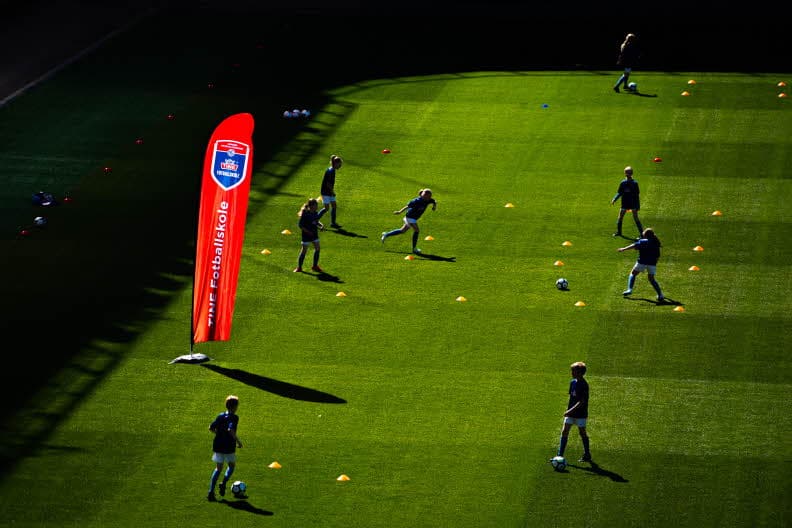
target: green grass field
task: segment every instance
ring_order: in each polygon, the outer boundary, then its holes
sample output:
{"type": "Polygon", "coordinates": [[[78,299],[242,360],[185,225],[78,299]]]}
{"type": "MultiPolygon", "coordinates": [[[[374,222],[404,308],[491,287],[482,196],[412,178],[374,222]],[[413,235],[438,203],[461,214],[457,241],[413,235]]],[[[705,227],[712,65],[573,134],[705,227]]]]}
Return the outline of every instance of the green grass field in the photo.
{"type": "MultiPolygon", "coordinates": [[[[790,276],[792,128],[789,100],[777,98],[782,75],[690,72],[635,72],[641,95],[613,94],[611,71],[477,71],[361,80],[290,98],[287,88],[262,93],[257,50],[229,60],[202,49],[161,53],[156,40],[138,45],[132,32],[0,109],[0,162],[7,170],[1,195],[7,330],[31,335],[29,347],[6,350],[12,370],[32,381],[3,394],[24,402],[3,414],[2,525],[20,527],[226,526],[343,527],[789,526],[792,511],[792,419],[789,413],[790,276]],[[167,363],[189,349],[194,206],[205,143],[220,118],[247,110],[257,118],[256,157],[232,340],[195,345],[214,360],[204,366],[167,363]],[[615,250],[629,241],[612,237],[618,208],[609,205],[626,165],[633,165],[642,193],[642,219],[664,242],[657,278],[671,302],[659,305],[643,273],[630,300],[620,296],[636,255],[615,250]],[[337,183],[340,231],[323,232],[321,265],[329,275],[293,274],[299,247],[295,214],[306,198],[316,196],[331,153],[345,158],[337,183]],[[206,502],[212,441],[207,427],[229,393],[239,394],[242,448],[235,476],[249,483],[248,501],[206,502]],[[546,462],[556,451],[572,361],[587,361],[592,394],[589,428],[596,467],[574,462],[582,452],[576,431],[570,433],[568,472],[556,473],[546,462]],[[398,210],[423,187],[432,187],[439,206],[420,219],[422,256],[408,261],[409,234],[379,242],[380,232],[400,226],[398,210]],[[75,200],[48,212],[50,225],[21,239],[15,233],[36,214],[27,198],[40,187],[75,200]],[[279,114],[294,105],[314,111],[302,124],[284,120],[279,114]],[[571,282],[567,293],[553,287],[560,275],[571,282]]],[[[635,226],[627,216],[623,231],[632,235],[635,226]]]]}

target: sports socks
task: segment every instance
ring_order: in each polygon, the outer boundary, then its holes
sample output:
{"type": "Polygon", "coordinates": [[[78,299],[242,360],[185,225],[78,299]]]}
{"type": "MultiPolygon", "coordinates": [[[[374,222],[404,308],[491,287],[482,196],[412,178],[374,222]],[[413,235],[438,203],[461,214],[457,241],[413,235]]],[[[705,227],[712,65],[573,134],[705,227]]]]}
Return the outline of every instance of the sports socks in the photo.
{"type": "Polygon", "coordinates": [[[318,249],[314,251],[313,260],[313,265],[316,266],[317,266],[319,261],[320,249],[319,251],[318,249]]]}
{"type": "Polygon", "coordinates": [[[216,467],[213,471],[210,482],[209,492],[212,493],[214,490],[218,480],[220,472],[216,467]]]}
{"type": "Polygon", "coordinates": [[[419,232],[415,231],[414,230],[412,237],[412,242],[413,248],[414,250],[417,246],[419,236],[419,232]]]}
{"type": "Polygon", "coordinates": [[[561,436],[557,456],[563,456],[565,451],[568,440],[568,436],[561,436]]]}
{"type": "Polygon", "coordinates": [[[590,455],[589,441],[589,437],[587,436],[582,436],[581,438],[584,449],[584,455],[590,455]]]}
{"type": "Polygon", "coordinates": [[[301,252],[298,259],[298,267],[302,268],[305,258],[306,254],[305,252],[301,252]]]}
{"type": "Polygon", "coordinates": [[[632,290],[634,286],[636,276],[631,273],[630,272],[628,279],[628,290],[632,290]]]}
{"type": "Polygon", "coordinates": [[[332,224],[336,224],[336,222],[337,208],[333,207],[332,209],[331,207],[331,220],[332,224]]]}
{"type": "Polygon", "coordinates": [[[232,466],[228,466],[225,472],[223,480],[223,484],[226,484],[230,478],[234,471],[234,469],[232,466]]]}
{"type": "Polygon", "coordinates": [[[663,297],[663,296],[659,283],[653,278],[652,277],[649,281],[654,288],[657,293],[659,297],[663,297]]]}

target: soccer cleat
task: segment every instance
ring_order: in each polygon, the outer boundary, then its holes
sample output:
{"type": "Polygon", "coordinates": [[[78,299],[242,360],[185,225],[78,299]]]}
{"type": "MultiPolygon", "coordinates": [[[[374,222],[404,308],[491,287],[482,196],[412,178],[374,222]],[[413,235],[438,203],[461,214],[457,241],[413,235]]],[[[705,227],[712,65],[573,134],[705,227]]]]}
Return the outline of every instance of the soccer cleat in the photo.
{"type": "Polygon", "coordinates": [[[592,460],[590,453],[586,453],[577,461],[580,462],[591,462],[592,460]]]}
{"type": "Polygon", "coordinates": [[[303,271],[301,267],[297,266],[299,267],[297,267],[292,271],[295,273],[301,273],[303,271]]]}
{"type": "Polygon", "coordinates": [[[614,92],[619,93],[620,91],[618,86],[614,86],[613,88],[614,92]]]}
{"type": "Polygon", "coordinates": [[[611,236],[616,237],[621,237],[622,235],[622,233],[620,232],[616,232],[611,236]]]}
{"type": "Polygon", "coordinates": [[[627,296],[633,294],[632,289],[628,289],[623,292],[623,296],[627,296]]]}
{"type": "Polygon", "coordinates": [[[422,252],[420,248],[415,247],[412,251],[415,254],[421,254],[422,252]]]}
{"type": "Polygon", "coordinates": [[[311,269],[316,272],[323,273],[322,267],[321,269],[318,265],[313,265],[311,269]]]}
{"type": "Polygon", "coordinates": [[[218,489],[219,487],[219,493],[221,496],[225,496],[226,492],[226,483],[220,483],[218,489]]]}
{"type": "Polygon", "coordinates": [[[215,495],[214,492],[209,492],[207,496],[207,500],[210,502],[216,502],[217,500],[215,495]]]}
{"type": "Polygon", "coordinates": [[[381,243],[384,244],[386,237],[386,232],[382,232],[381,235],[381,243]]]}
{"type": "Polygon", "coordinates": [[[663,303],[665,301],[665,297],[662,295],[658,295],[657,300],[659,303],[663,303]]]}

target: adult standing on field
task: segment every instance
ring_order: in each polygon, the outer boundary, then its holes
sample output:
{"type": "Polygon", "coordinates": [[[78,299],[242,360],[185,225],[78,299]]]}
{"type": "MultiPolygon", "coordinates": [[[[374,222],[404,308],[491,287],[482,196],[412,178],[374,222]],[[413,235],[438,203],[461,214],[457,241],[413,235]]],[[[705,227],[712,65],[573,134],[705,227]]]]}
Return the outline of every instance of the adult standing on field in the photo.
{"type": "Polygon", "coordinates": [[[587,370],[586,363],[578,361],[570,365],[572,378],[568,389],[569,397],[567,409],[564,413],[564,418],[557,455],[563,457],[567,445],[569,432],[573,425],[577,425],[583,446],[584,452],[579,462],[591,462],[592,460],[586,427],[588,414],[589,386],[584,377],[587,370]]]}
{"type": "Polygon", "coordinates": [[[633,68],[637,62],[640,56],[640,52],[637,41],[636,35],[632,33],[628,33],[620,47],[619,53],[617,61],[617,65],[623,68],[623,72],[612,90],[618,93],[621,84],[626,90],[631,91],[628,84],[629,78],[633,68]]]}
{"type": "Polygon", "coordinates": [[[330,161],[330,166],[325,170],[320,191],[325,210],[330,209],[331,213],[331,227],[336,228],[340,228],[336,221],[337,217],[337,206],[335,188],[335,184],[336,172],[341,168],[343,161],[341,157],[336,155],[332,155],[330,161]]]}
{"type": "Polygon", "coordinates": [[[617,222],[617,229],[613,236],[618,237],[623,236],[622,231],[623,219],[627,210],[631,210],[640,237],[644,231],[638,215],[640,208],[640,192],[638,182],[633,179],[633,170],[631,166],[624,167],[624,178],[620,183],[616,193],[610,202],[612,206],[617,200],[621,199],[621,204],[617,222]]]}

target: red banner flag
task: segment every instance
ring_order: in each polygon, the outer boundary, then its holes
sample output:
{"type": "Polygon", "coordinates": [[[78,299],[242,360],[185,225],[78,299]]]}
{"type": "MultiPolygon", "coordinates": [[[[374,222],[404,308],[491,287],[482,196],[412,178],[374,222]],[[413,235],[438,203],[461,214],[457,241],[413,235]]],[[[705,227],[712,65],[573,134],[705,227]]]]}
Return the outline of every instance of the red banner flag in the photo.
{"type": "Polygon", "coordinates": [[[253,116],[247,112],[229,116],[219,124],[212,135],[206,150],[202,179],[197,235],[193,297],[192,331],[193,343],[208,341],[225,341],[230,337],[248,202],[253,160],[252,136],[254,125],[253,116]]]}

